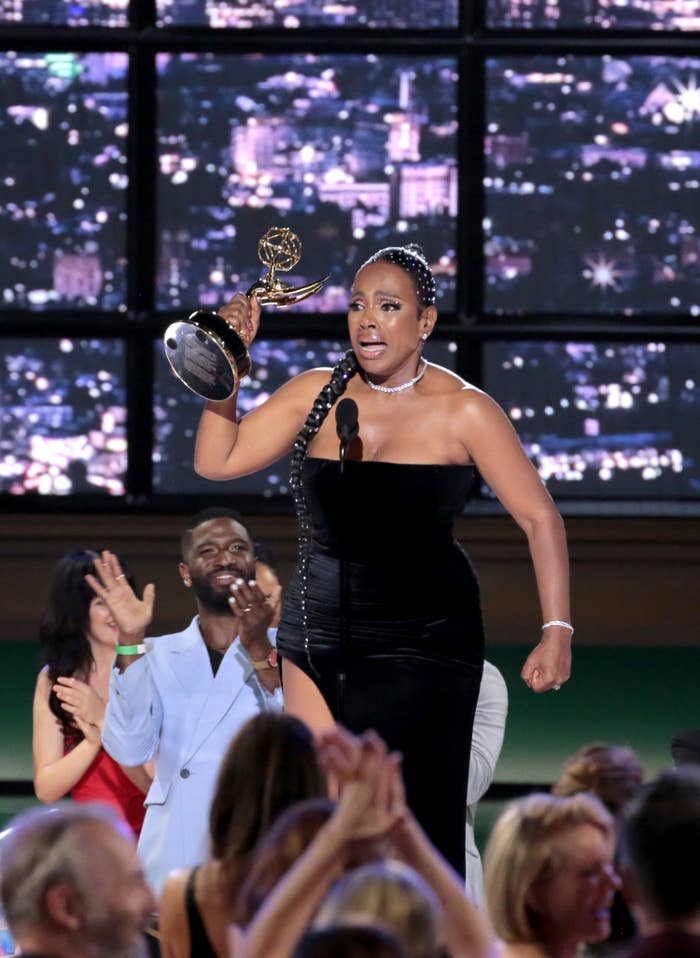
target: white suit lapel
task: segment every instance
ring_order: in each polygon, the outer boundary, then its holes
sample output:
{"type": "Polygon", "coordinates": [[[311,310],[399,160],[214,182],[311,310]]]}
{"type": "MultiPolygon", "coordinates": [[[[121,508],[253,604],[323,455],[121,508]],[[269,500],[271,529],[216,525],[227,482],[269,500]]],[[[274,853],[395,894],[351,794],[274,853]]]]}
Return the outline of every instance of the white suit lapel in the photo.
{"type": "Polygon", "coordinates": [[[187,762],[224,718],[237,700],[253,670],[249,659],[236,640],[224,656],[215,677],[213,677],[209,657],[202,641],[210,682],[208,692],[197,717],[193,716],[193,730],[185,752],[187,762]]]}

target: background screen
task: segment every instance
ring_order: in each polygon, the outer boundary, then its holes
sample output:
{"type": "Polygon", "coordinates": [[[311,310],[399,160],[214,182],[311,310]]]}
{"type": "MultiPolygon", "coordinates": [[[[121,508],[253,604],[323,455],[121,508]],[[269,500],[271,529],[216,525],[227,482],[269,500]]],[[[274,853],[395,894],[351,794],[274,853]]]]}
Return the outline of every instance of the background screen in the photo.
{"type": "Polygon", "coordinates": [[[0,492],[19,495],[28,494],[108,493],[114,495],[124,495],[127,464],[125,367],[123,342],[86,337],[53,339],[7,339],[3,341],[0,426],[0,492]]]}
{"type": "Polygon", "coordinates": [[[96,26],[105,27],[127,27],[129,23],[128,16],[129,0],[3,0],[0,4],[0,25],[62,25],[72,27],[96,26]]]}
{"type": "Polygon", "coordinates": [[[486,153],[485,294],[487,311],[638,315],[655,313],[696,316],[700,314],[700,149],[696,131],[700,117],[700,58],[653,56],[566,56],[506,57],[488,60],[486,153]]]}
{"type": "Polygon", "coordinates": [[[326,289],[296,308],[315,311],[345,311],[353,271],[377,248],[395,243],[419,242],[438,275],[441,309],[454,307],[457,194],[456,61],[446,58],[365,55],[273,55],[159,54],[158,59],[159,146],[158,219],[160,237],[156,303],[163,308],[218,305],[238,290],[248,288],[262,273],[256,247],[261,234],[272,225],[292,226],[304,244],[300,265],[281,279],[299,285],[331,273],[326,289]]]}
{"type": "Polygon", "coordinates": [[[659,31],[695,31],[700,29],[700,4],[695,0],[612,0],[486,0],[487,25],[494,28],[543,29],[625,29],[659,31]]]}
{"type": "Polygon", "coordinates": [[[127,56],[122,53],[0,53],[0,134],[3,143],[0,181],[0,308],[42,310],[61,307],[125,309],[126,219],[127,56]]]}
{"type": "Polygon", "coordinates": [[[242,29],[257,27],[281,27],[288,29],[319,26],[324,28],[353,27],[367,28],[388,27],[397,30],[457,27],[459,20],[459,0],[365,0],[328,3],[321,0],[262,0],[254,4],[227,2],[214,3],[209,0],[156,0],[158,24],[162,26],[181,25],[242,29]]]}
{"type": "Polygon", "coordinates": [[[697,427],[700,410],[700,344],[651,342],[645,343],[596,342],[494,342],[485,343],[484,366],[484,387],[507,411],[527,452],[554,497],[654,499],[671,498],[700,498],[700,431],[697,427]]]}

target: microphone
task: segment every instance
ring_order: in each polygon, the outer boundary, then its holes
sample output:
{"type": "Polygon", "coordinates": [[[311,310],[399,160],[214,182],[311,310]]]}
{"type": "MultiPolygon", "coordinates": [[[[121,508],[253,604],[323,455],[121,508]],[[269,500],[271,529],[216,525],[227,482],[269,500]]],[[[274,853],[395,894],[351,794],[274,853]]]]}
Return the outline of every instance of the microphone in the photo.
{"type": "Polygon", "coordinates": [[[357,436],[359,431],[358,412],[358,407],[355,401],[349,398],[344,398],[340,400],[336,409],[336,429],[338,437],[342,443],[348,444],[357,436]]]}
{"type": "Polygon", "coordinates": [[[349,398],[345,398],[340,400],[336,408],[336,429],[340,444],[339,454],[340,464],[340,469],[342,474],[347,449],[350,443],[359,434],[358,407],[355,401],[349,398]]]}

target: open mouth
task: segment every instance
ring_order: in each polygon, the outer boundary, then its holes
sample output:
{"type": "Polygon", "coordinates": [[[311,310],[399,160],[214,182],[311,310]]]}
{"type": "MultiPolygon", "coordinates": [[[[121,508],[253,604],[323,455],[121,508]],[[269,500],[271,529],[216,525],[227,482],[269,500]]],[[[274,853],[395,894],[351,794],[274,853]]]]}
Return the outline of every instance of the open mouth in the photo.
{"type": "Polygon", "coordinates": [[[218,571],[220,572],[213,573],[208,576],[209,581],[213,584],[219,586],[230,586],[235,581],[241,577],[241,574],[237,571],[218,571]]]}
{"type": "Polygon", "coordinates": [[[360,340],[358,344],[359,349],[364,356],[371,357],[377,357],[383,353],[387,347],[386,343],[382,341],[372,340],[360,340]]]}

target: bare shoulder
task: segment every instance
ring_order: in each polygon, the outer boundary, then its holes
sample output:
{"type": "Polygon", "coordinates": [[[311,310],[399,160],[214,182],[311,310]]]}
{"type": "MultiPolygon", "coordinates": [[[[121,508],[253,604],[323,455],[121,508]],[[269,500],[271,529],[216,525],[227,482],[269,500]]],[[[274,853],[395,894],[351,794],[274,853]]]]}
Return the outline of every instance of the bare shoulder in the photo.
{"type": "Polygon", "coordinates": [[[163,887],[162,896],[162,905],[180,903],[182,899],[187,882],[191,874],[192,869],[180,869],[170,872],[163,887]]]}
{"type": "Polygon", "coordinates": [[[48,695],[51,690],[51,682],[49,676],[48,666],[44,666],[38,673],[35,692],[48,695]]]}
{"type": "Polygon", "coordinates": [[[490,412],[500,410],[498,404],[485,392],[467,381],[452,371],[438,365],[430,364],[431,378],[431,386],[436,394],[446,395],[455,407],[471,415],[486,415],[490,412]]]}

